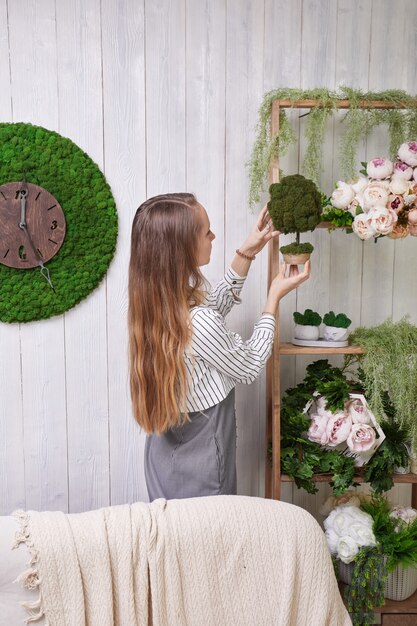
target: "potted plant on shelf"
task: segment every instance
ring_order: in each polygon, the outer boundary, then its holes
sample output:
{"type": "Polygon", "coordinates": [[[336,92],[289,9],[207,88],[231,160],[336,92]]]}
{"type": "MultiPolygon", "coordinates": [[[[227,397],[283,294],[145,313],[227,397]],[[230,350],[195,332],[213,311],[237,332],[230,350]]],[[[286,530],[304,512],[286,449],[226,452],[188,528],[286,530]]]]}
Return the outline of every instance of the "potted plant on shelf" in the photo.
{"type": "Polygon", "coordinates": [[[324,326],[323,331],[323,338],[327,341],[345,341],[349,334],[348,329],[352,322],[343,312],[336,315],[332,310],[323,316],[323,322],[324,326]]]}
{"type": "Polygon", "coordinates": [[[296,233],[296,242],[280,248],[285,262],[291,265],[304,264],[309,259],[314,247],[309,243],[299,243],[299,233],[307,231],[313,231],[321,221],[322,205],[322,197],[314,182],[298,174],[283,177],[281,182],[272,184],[269,189],[271,198],[268,204],[268,209],[275,229],[284,234],[296,233]]]}
{"type": "Polygon", "coordinates": [[[322,319],[319,313],[315,312],[311,309],[306,309],[304,313],[296,312],[293,313],[293,317],[295,325],[294,335],[296,339],[305,340],[310,340],[314,341],[318,340],[320,333],[319,329],[322,319]]]}
{"type": "Polygon", "coordinates": [[[354,626],[367,626],[373,623],[373,609],[384,604],[384,598],[403,600],[412,595],[417,589],[417,510],[402,506],[392,507],[385,496],[374,495],[370,498],[350,492],[348,496],[332,502],[333,509],[324,522],[326,538],[331,552],[337,560],[341,580],[349,585],[346,590],[347,604],[354,626]]]}

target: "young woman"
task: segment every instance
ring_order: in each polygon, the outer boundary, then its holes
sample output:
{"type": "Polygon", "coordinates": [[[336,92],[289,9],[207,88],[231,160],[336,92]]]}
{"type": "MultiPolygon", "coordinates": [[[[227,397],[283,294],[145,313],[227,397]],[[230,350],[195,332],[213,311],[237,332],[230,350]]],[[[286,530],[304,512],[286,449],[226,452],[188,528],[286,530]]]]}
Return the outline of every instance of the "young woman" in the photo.
{"type": "Polygon", "coordinates": [[[277,306],[281,298],[309,278],[310,268],[308,262],[301,274],[295,265],[287,269],[284,263],[271,284],[263,312],[255,326],[252,336],[246,341],[226,328],[224,318],[234,305],[241,302],[239,295],[252,261],[270,239],[278,234],[273,228],[265,206],[245,243],[237,250],[227,274],[209,293],[199,268],[209,263],[214,237],[206,211],[192,194],[179,193],[156,196],[144,202],[136,212],[132,228],[129,286],[130,385],[135,419],[147,434],[145,450],[145,477],[150,500],[160,497],[169,499],[220,494],[236,494],[236,422],[234,404],[234,388],[237,383],[250,383],[259,375],[272,351],[277,306]]]}

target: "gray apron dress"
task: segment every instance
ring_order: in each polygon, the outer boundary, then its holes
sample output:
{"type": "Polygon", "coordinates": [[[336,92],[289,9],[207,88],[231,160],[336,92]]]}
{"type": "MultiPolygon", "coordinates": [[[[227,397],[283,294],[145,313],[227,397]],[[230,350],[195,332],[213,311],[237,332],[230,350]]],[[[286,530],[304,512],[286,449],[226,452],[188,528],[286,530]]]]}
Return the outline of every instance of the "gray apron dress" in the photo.
{"type": "Polygon", "coordinates": [[[152,434],[147,436],[145,447],[145,478],[150,502],[158,498],[175,499],[216,495],[236,495],[236,420],[234,402],[234,388],[223,401],[203,411],[189,413],[190,421],[161,435],[152,434]]]}

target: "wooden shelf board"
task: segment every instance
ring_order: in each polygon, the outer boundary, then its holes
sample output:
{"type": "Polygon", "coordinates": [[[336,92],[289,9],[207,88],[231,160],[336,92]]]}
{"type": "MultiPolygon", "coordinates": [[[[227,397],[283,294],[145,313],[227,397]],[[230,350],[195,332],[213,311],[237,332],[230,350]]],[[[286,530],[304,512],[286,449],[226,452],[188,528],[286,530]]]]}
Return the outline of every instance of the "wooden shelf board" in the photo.
{"type": "MultiPolygon", "coordinates": [[[[417,483],[417,474],[410,474],[393,474],[392,477],[394,483],[417,483]]],[[[332,478],[332,474],[318,474],[312,477],[314,482],[324,482],[322,483],[330,482],[332,478]]],[[[293,482],[293,478],[285,474],[281,474],[281,482],[293,482]]],[[[363,483],[365,478],[361,475],[355,475],[354,482],[363,483]]]]}
{"type": "Polygon", "coordinates": [[[340,348],[310,347],[312,346],[297,346],[290,343],[280,343],[279,350],[280,354],[285,355],[299,355],[330,354],[361,354],[365,351],[359,346],[348,346],[340,348]]]}

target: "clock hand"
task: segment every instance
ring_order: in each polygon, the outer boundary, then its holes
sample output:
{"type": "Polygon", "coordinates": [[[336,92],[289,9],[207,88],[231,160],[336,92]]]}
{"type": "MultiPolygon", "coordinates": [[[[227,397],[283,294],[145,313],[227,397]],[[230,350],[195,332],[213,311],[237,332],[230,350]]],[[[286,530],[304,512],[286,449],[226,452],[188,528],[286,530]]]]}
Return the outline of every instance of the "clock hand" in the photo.
{"type": "Polygon", "coordinates": [[[50,278],[49,270],[44,264],[39,254],[34,245],[31,237],[27,229],[26,224],[20,226],[25,233],[29,242],[31,249],[34,254],[41,269],[40,270],[41,275],[43,276],[53,290],[55,291],[53,284],[50,278]]]}
{"type": "Polygon", "coordinates": [[[19,226],[22,230],[26,225],[26,199],[27,191],[23,189],[21,191],[20,189],[21,199],[21,213],[19,226]]]}

